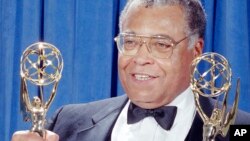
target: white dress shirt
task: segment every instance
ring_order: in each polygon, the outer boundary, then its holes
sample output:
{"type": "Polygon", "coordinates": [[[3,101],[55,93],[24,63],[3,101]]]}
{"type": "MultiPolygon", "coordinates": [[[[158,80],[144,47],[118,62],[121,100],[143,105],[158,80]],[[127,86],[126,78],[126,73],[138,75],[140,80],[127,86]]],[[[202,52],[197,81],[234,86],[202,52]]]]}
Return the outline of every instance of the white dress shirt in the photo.
{"type": "Polygon", "coordinates": [[[166,130],[162,128],[161,127],[156,121],[153,117],[147,117],[140,121],[134,124],[127,124],[127,113],[130,102],[130,99],[124,107],[119,116],[116,122],[111,135],[111,141],[184,141],[191,127],[196,112],[195,107],[194,97],[190,87],[178,96],[169,104],[166,106],[176,106],[177,108],[177,113],[173,125],[170,130],[166,130]]]}

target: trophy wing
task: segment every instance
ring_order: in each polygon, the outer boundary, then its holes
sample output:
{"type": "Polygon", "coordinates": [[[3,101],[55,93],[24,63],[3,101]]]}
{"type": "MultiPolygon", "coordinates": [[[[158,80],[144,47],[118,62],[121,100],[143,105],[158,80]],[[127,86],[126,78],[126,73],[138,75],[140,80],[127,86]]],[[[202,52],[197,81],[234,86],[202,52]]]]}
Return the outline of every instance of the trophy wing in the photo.
{"type": "Polygon", "coordinates": [[[238,107],[239,100],[240,90],[240,79],[237,80],[236,92],[233,105],[232,110],[231,108],[230,112],[227,113],[223,126],[222,131],[222,135],[225,136],[226,136],[227,133],[229,129],[230,125],[234,123],[236,118],[236,114],[238,107]]]}
{"type": "Polygon", "coordinates": [[[24,79],[23,77],[21,80],[21,82],[20,101],[20,109],[23,116],[23,120],[26,121],[27,121],[31,120],[31,116],[29,112],[30,110],[31,112],[31,105],[28,95],[28,93],[25,80],[24,79]]]}

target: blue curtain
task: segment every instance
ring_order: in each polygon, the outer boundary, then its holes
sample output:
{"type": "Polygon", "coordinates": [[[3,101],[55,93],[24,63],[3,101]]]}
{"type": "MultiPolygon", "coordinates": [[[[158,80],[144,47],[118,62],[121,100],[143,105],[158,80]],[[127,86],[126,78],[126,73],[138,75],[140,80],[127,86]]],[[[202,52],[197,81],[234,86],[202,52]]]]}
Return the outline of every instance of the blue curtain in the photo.
{"type": "MultiPolygon", "coordinates": [[[[59,83],[57,95],[50,108],[47,116],[50,117],[56,109],[63,105],[71,103],[79,103],[93,101],[124,94],[117,76],[117,51],[113,39],[118,34],[118,17],[121,10],[127,0],[27,0],[0,0],[0,99],[0,135],[1,139],[5,141],[9,141],[14,131],[19,130],[30,129],[30,123],[24,123],[20,114],[19,97],[20,88],[19,63],[21,55],[25,48],[31,44],[38,41],[44,41],[55,45],[61,52],[64,59],[64,65],[63,76],[59,83]]],[[[241,91],[239,108],[250,112],[250,82],[249,37],[250,33],[249,24],[250,2],[247,0],[202,0],[207,13],[208,24],[206,31],[206,42],[204,51],[215,51],[225,56],[231,64],[233,72],[233,81],[232,92],[234,95],[235,87],[235,82],[238,77],[241,79],[241,91]]],[[[231,104],[234,98],[230,97],[231,104]]]]}

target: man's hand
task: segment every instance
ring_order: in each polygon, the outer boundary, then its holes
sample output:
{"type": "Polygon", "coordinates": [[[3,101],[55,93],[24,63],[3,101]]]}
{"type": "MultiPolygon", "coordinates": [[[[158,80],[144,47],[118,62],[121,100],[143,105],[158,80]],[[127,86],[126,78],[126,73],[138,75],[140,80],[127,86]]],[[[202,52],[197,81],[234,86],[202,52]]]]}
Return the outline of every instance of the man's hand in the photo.
{"type": "Polygon", "coordinates": [[[44,140],[42,137],[40,137],[38,133],[27,131],[18,131],[14,133],[12,137],[12,141],[59,141],[59,136],[56,134],[50,131],[46,130],[46,136],[44,140]]]}

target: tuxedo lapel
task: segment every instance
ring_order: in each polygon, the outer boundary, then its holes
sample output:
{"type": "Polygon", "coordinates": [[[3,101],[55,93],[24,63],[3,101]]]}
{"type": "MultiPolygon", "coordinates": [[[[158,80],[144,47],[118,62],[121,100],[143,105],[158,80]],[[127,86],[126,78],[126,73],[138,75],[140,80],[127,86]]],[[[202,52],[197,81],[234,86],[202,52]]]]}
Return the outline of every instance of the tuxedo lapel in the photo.
{"type": "Polygon", "coordinates": [[[202,141],[203,127],[203,122],[200,117],[198,113],[196,113],[196,115],[194,119],[193,123],[187,137],[186,137],[185,141],[202,141]]]}
{"type": "MultiPolygon", "coordinates": [[[[198,113],[197,111],[192,125],[187,137],[186,137],[185,141],[202,141],[203,131],[203,122],[199,114],[198,113]]],[[[203,110],[208,117],[210,117],[211,114],[213,109],[213,105],[209,99],[209,98],[200,97],[199,100],[203,110]]]]}
{"type": "Polygon", "coordinates": [[[101,108],[97,113],[93,115],[91,119],[90,119],[92,124],[87,124],[87,126],[83,123],[79,124],[79,128],[77,137],[77,141],[81,141],[81,139],[85,139],[85,141],[94,141],[92,140],[99,141],[106,141],[110,133],[111,135],[112,128],[119,114],[126,103],[128,99],[125,95],[114,100],[109,103],[104,107],[101,108]]]}

